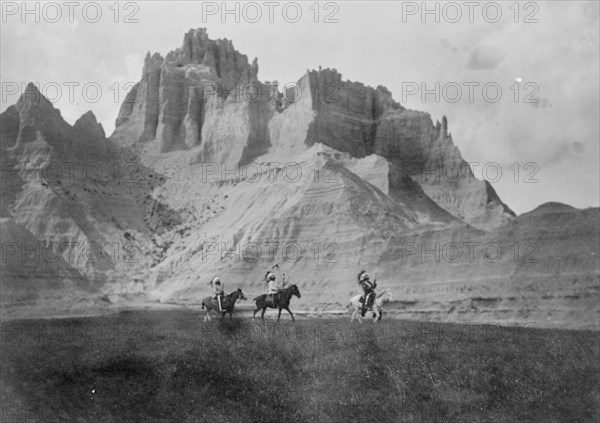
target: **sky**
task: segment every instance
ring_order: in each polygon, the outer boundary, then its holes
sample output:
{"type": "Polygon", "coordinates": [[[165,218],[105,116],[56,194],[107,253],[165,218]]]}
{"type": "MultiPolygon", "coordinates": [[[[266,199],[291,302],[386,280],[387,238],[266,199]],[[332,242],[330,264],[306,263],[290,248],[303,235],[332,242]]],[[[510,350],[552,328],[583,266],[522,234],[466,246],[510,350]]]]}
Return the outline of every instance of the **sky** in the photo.
{"type": "Polygon", "coordinates": [[[230,38],[236,49],[251,59],[258,57],[260,81],[296,82],[307,69],[336,68],[345,79],[373,86],[384,85],[404,107],[429,112],[434,122],[447,115],[451,135],[466,161],[472,163],[476,178],[489,180],[505,203],[519,214],[553,200],[581,208],[600,206],[599,1],[412,2],[408,1],[270,2],[213,2],[75,2],[72,8],[63,2],[29,3],[2,1],[1,43],[0,47],[1,111],[16,102],[27,82],[35,82],[71,124],[86,111],[92,110],[108,135],[112,132],[121,102],[131,85],[140,79],[145,52],[161,52],[162,56],[181,45],[184,33],[191,28],[206,27],[210,38],[230,38]]]}

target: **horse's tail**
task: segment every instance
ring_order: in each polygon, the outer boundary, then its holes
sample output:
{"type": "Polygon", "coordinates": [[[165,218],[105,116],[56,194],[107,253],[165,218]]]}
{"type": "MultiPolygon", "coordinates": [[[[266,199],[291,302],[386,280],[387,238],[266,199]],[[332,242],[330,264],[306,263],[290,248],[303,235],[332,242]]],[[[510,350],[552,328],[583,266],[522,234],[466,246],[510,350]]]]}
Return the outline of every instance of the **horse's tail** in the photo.
{"type": "Polygon", "coordinates": [[[203,300],[202,302],[201,309],[204,310],[205,308],[205,304],[203,300]]]}
{"type": "Polygon", "coordinates": [[[261,298],[264,294],[262,295],[260,295],[252,299],[252,301],[256,301],[261,298]]]}

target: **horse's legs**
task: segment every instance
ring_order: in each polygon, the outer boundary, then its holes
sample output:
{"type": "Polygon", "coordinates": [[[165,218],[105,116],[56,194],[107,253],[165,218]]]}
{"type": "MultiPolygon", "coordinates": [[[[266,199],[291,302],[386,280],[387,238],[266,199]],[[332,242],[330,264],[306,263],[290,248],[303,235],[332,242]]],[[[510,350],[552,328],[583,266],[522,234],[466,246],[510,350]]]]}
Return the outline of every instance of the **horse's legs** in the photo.
{"type": "Polygon", "coordinates": [[[292,322],[293,320],[295,323],[295,319],[292,313],[289,308],[290,307],[285,307],[285,308],[288,312],[292,318],[292,322]]]}
{"type": "Polygon", "coordinates": [[[357,310],[359,310],[355,308],[353,313],[352,314],[351,319],[351,323],[352,323],[357,313],[357,310]]]}
{"type": "Polygon", "coordinates": [[[210,314],[210,310],[207,308],[204,319],[204,322],[211,321],[210,314]]]}
{"type": "Polygon", "coordinates": [[[279,308],[278,317],[277,321],[279,324],[281,314],[282,308],[279,308]]]}
{"type": "Polygon", "coordinates": [[[265,306],[262,310],[261,317],[264,323],[264,316],[266,309],[266,308],[265,306]]]}

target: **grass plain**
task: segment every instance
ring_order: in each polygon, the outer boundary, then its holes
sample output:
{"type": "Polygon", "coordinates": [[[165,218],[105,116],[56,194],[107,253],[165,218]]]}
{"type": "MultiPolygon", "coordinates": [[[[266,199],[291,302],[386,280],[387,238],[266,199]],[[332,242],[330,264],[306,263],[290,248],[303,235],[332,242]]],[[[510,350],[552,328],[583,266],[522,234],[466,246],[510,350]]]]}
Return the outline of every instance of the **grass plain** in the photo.
{"type": "Polygon", "coordinates": [[[240,318],[203,323],[201,313],[188,309],[155,311],[128,311],[108,316],[46,320],[11,320],[2,323],[1,371],[2,383],[2,422],[278,422],[542,422],[546,423],[597,422],[600,417],[600,340],[598,332],[537,329],[534,324],[506,327],[494,325],[467,325],[391,320],[350,324],[349,319],[300,319],[293,324],[284,313],[281,324],[275,323],[273,310],[265,323],[240,318]]]}

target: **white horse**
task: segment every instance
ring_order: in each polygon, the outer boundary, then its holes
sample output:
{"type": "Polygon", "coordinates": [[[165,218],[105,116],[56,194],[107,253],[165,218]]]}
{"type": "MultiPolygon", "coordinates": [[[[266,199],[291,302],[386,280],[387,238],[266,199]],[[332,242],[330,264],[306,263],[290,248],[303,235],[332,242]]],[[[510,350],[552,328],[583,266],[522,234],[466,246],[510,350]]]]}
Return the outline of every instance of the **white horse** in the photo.
{"type": "MultiPolygon", "coordinates": [[[[377,294],[372,307],[368,311],[370,310],[375,316],[373,321],[376,322],[381,319],[383,306],[388,302],[392,301],[392,294],[387,290],[383,290],[377,294]]],[[[352,323],[356,316],[361,324],[362,323],[362,319],[360,315],[360,311],[362,307],[362,303],[360,301],[361,295],[357,295],[352,297],[348,306],[350,308],[354,309],[351,319],[352,323]]]]}

